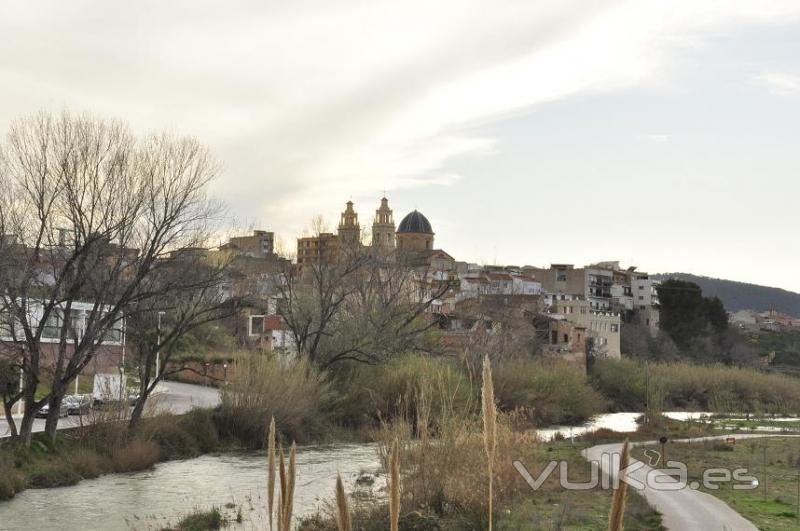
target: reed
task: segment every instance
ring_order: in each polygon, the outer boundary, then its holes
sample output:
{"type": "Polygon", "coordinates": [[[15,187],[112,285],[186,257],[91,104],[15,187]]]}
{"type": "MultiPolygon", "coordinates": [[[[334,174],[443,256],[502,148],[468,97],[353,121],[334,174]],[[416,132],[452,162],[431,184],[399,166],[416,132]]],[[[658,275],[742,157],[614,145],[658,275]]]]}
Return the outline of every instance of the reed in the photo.
{"type": "Polygon", "coordinates": [[[389,459],[390,485],[390,498],[389,502],[390,512],[390,531],[399,531],[400,499],[400,465],[399,444],[395,439],[389,459]]]}
{"type": "Polygon", "coordinates": [[[273,529],[274,493],[275,489],[276,471],[275,440],[275,420],[273,415],[270,423],[267,442],[268,462],[268,490],[267,494],[268,512],[269,525],[270,531],[274,530],[273,529]]]}
{"type": "Polygon", "coordinates": [[[338,531],[352,531],[352,522],[347,498],[341,477],[338,473],[337,478],[335,491],[336,507],[337,508],[336,519],[338,531]]]}
{"type": "Polygon", "coordinates": [[[494,466],[497,442],[497,414],[494,397],[491,366],[488,355],[484,357],[482,377],[482,410],[484,447],[487,459],[488,485],[488,529],[491,531],[493,526],[493,470],[494,466]]]}
{"type": "Polygon", "coordinates": [[[608,531],[623,531],[624,527],[623,523],[625,508],[625,503],[627,484],[622,477],[622,471],[628,467],[629,461],[629,443],[626,438],[621,454],[619,468],[617,476],[619,483],[618,487],[614,492],[611,509],[609,515],[609,522],[608,531]]]}
{"type": "Polygon", "coordinates": [[[296,469],[296,446],[293,442],[290,452],[287,479],[286,494],[284,498],[283,513],[282,519],[284,523],[284,531],[290,531],[291,527],[291,522],[293,514],[293,504],[295,487],[296,469]]]}

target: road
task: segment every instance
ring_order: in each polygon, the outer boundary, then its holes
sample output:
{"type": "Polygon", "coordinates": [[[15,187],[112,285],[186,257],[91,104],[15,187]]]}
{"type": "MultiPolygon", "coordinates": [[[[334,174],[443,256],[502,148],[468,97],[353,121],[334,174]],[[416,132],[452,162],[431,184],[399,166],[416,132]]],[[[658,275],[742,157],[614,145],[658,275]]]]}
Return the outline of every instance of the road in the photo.
{"type": "MultiPolygon", "coordinates": [[[[202,408],[215,407],[220,402],[219,390],[215,388],[175,382],[161,382],[156,389],[156,393],[148,400],[147,414],[167,413],[182,414],[198,407],[202,408]]],[[[60,420],[58,429],[63,429],[80,426],[81,422],[86,423],[88,417],[70,416],[60,420]]],[[[4,438],[9,436],[8,422],[3,418],[0,422],[0,438],[4,438]]],[[[45,419],[36,419],[34,423],[33,432],[44,431],[45,419]]],[[[15,415],[18,425],[19,421],[15,415]]]]}
{"type": "MultiPolygon", "coordinates": [[[[650,474],[655,475],[650,477],[659,483],[678,484],[683,487],[679,490],[660,490],[646,486],[640,493],[645,497],[649,504],[662,514],[664,527],[672,531],[692,531],[700,529],[712,531],[757,531],[756,527],[721,500],[709,494],[688,487],[665,473],[643,464],[641,468],[628,474],[632,479],[646,484],[645,478],[650,474]]],[[[611,459],[600,459],[604,454],[611,455],[621,453],[623,443],[615,443],[591,447],[582,452],[587,460],[600,463],[603,474],[615,478],[618,472],[611,467],[611,459]]],[[[735,434],[736,439],[772,437],[784,437],[787,435],[735,434]]],[[[693,442],[730,437],[730,435],[677,440],[674,443],[693,442]]],[[[656,444],[656,440],[632,444],[637,445],[656,444]]],[[[638,461],[631,458],[631,464],[638,461]]]]}

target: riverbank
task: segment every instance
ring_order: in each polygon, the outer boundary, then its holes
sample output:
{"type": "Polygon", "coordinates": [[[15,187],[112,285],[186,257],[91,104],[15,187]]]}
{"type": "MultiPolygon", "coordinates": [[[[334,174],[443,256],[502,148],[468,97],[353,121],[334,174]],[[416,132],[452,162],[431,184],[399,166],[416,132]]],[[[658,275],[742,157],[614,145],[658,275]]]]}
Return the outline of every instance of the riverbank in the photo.
{"type": "Polygon", "coordinates": [[[129,434],[125,422],[104,422],[59,431],[55,442],[50,441],[44,434],[34,434],[30,447],[26,448],[11,441],[4,441],[0,446],[0,500],[11,498],[24,489],[57,487],[73,485],[84,479],[94,478],[106,474],[150,469],[156,462],[198,456],[206,453],[239,447],[237,441],[220,439],[212,410],[197,409],[183,415],[162,415],[144,419],[140,428],[135,434],[129,434]]]}

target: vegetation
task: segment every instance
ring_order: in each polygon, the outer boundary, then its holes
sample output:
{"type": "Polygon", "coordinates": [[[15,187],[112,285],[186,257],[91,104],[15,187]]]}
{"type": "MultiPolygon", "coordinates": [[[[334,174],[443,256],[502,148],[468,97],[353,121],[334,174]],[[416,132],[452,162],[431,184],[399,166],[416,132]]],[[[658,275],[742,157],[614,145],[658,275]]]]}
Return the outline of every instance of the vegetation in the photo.
{"type": "Polygon", "coordinates": [[[199,511],[188,515],[181,519],[174,528],[165,529],[161,531],[202,531],[217,530],[227,525],[227,520],[222,514],[219,508],[215,507],[206,511],[199,511]]]}
{"type": "Polygon", "coordinates": [[[145,419],[139,431],[131,433],[126,430],[124,423],[107,423],[60,431],[55,443],[44,434],[35,434],[29,447],[10,441],[0,443],[0,499],[8,499],[26,488],[45,488],[75,484],[83,479],[94,478],[106,473],[127,472],[148,469],[161,460],[197,456],[205,452],[215,451],[221,447],[213,414],[207,410],[195,410],[183,416],[164,415],[145,419]]]}
{"type": "Polygon", "coordinates": [[[222,436],[236,438],[252,448],[262,448],[267,438],[269,424],[271,417],[288,438],[294,440],[306,440],[322,435],[328,425],[328,410],[331,406],[333,395],[326,377],[304,361],[282,363],[277,358],[269,356],[251,356],[243,359],[229,371],[229,385],[222,390],[222,401],[219,417],[222,436]]]}
{"type": "Polygon", "coordinates": [[[649,371],[650,391],[649,396],[651,400],[660,400],[662,408],[673,409],[685,409],[726,413],[738,412],[795,414],[800,410],[800,380],[787,376],[760,372],[752,369],[726,366],[717,364],[704,366],[681,362],[663,364],[651,363],[647,369],[644,363],[632,360],[597,360],[591,375],[592,384],[620,410],[643,411],[647,405],[648,392],[646,372],[649,371]]]}
{"type": "MultiPolygon", "coordinates": [[[[533,492],[513,465],[514,460],[520,460],[532,474],[538,475],[550,460],[565,460],[569,463],[570,479],[589,478],[591,466],[578,453],[586,446],[557,442],[541,446],[534,433],[514,431],[514,413],[496,413],[493,406],[491,367],[486,360],[482,414],[456,409],[452,400],[443,410],[445,415],[432,417],[428,397],[440,394],[435,380],[423,382],[417,390],[416,417],[399,417],[383,426],[381,432],[382,448],[387,474],[391,472],[389,505],[358,506],[348,518],[355,529],[484,529],[489,526],[500,530],[523,529],[600,529],[608,526],[611,494],[598,488],[584,491],[567,491],[561,488],[556,477],[549,477],[539,491],[533,492]],[[402,482],[402,490],[395,487],[402,482]]],[[[661,529],[660,518],[640,499],[632,499],[626,510],[626,518],[634,529],[661,529]]],[[[301,520],[301,530],[341,530],[342,513],[347,506],[339,501],[335,515],[319,515],[301,520]]]]}
{"type": "Polygon", "coordinates": [[[711,296],[720,298],[726,309],[732,312],[747,309],[762,311],[773,309],[792,315],[800,315],[800,294],[777,288],[682,273],[669,273],[661,275],[655,275],[654,278],[661,280],[673,278],[694,283],[702,288],[703,292],[711,296]]]}
{"type": "MultiPolygon", "coordinates": [[[[718,441],[672,444],[668,445],[669,460],[684,462],[688,467],[688,482],[697,481],[702,491],[720,498],[745,517],[753,522],[759,529],[772,531],[796,529],[800,526],[800,500],[798,496],[800,481],[800,446],[796,438],[768,438],[759,439],[739,439],[733,444],[718,441]],[[756,489],[733,489],[734,484],[741,486],[742,482],[722,483],[719,489],[708,489],[703,486],[703,471],[717,467],[729,469],[747,468],[746,475],[753,476],[759,481],[756,489]]],[[[643,447],[634,448],[634,458],[646,460],[643,447]]]]}
{"type": "MultiPolygon", "coordinates": [[[[218,169],[207,150],[194,139],[162,134],[137,139],[124,123],[85,115],[41,113],[14,121],[0,150],[0,289],[0,317],[3,353],[17,371],[23,369],[23,391],[0,388],[6,405],[24,397],[25,409],[19,428],[9,419],[13,436],[18,435],[24,445],[31,444],[34,416],[46,402],[50,407],[44,431],[55,442],[59,408],[76,377],[96,358],[104,343],[120,336],[123,318],[134,321],[140,312],[174,310],[176,300],[194,299],[198,286],[209,288],[211,284],[198,281],[198,260],[185,255],[186,260],[172,260],[172,253],[181,249],[204,247],[210,235],[209,222],[221,212],[219,205],[207,198],[206,189],[218,169]],[[36,398],[40,382],[50,388],[46,396],[36,398]],[[55,340],[49,344],[41,341],[43,336],[55,340]]],[[[180,329],[193,320],[191,304],[181,304],[183,310],[174,314],[180,329]]]]}

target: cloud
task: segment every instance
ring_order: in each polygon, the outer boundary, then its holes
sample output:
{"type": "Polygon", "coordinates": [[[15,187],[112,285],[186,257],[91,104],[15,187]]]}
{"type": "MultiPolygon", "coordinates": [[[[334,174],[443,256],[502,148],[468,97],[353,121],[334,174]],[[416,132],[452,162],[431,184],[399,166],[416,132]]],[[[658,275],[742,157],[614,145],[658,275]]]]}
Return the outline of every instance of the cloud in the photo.
{"type": "Polygon", "coordinates": [[[773,94],[778,96],[787,97],[796,96],[800,95],[800,75],[796,75],[784,72],[770,72],[757,76],[756,80],[766,87],[773,94]]]}
{"type": "Polygon", "coordinates": [[[481,134],[482,125],[565,98],[662,83],[664,59],[744,24],[783,22],[799,10],[793,2],[635,2],[523,1],[498,4],[489,1],[323,2],[162,2],[110,3],[86,0],[67,5],[59,1],[15,3],[0,20],[0,128],[21,111],[68,106],[127,119],[139,130],[170,128],[200,137],[224,161],[225,173],[215,187],[237,214],[288,234],[300,230],[315,212],[334,213],[342,199],[358,193],[375,197],[380,189],[457,185],[458,180],[447,166],[452,159],[502,153],[502,139],[481,134]]]}
{"type": "Polygon", "coordinates": [[[644,136],[644,140],[650,143],[655,144],[663,144],[669,142],[670,136],[666,134],[649,134],[644,136]]]}

